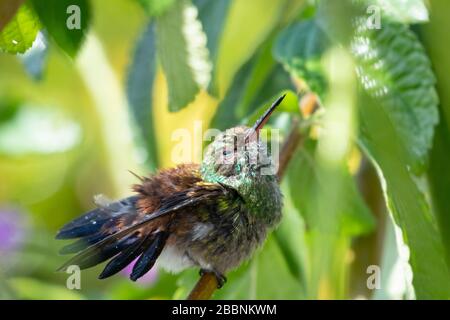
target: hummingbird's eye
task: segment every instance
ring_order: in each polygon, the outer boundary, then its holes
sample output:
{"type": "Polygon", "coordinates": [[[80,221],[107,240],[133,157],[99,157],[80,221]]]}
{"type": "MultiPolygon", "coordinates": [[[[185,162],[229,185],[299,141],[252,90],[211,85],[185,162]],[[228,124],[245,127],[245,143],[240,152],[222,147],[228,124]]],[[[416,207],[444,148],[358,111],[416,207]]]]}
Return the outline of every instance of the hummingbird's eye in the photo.
{"type": "Polygon", "coordinates": [[[222,156],[227,156],[231,155],[233,151],[231,150],[224,149],[222,154],[224,155],[222,156]]]}

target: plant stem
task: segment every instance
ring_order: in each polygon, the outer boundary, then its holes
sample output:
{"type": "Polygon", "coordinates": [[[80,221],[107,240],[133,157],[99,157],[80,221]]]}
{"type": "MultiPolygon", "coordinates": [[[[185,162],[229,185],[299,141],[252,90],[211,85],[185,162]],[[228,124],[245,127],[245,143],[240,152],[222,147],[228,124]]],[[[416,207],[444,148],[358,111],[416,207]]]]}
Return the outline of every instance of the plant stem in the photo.
{"type": "Polygon", "coordinates": [[[0,31],[4,30],[3,29],[14,16],[17,12],[21,5],[23,4],[24,0],[17,0],[13,1],[0,1],[0,31]]]}

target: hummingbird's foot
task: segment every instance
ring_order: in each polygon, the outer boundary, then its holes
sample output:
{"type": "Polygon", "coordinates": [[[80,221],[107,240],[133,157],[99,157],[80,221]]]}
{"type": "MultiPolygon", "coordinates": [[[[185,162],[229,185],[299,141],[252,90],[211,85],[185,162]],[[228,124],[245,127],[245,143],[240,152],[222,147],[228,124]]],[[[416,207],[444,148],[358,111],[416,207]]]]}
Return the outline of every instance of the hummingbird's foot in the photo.
{"type": "Polygon", "coordinates": [[[214,270],[212,270],[200,269],[199,273],[201,277],[202,276],[206,273],[213,273],[215,276],[218,284],[217,287],[219,289],[226,283],[227,279],[224,275],[214,270]]]}

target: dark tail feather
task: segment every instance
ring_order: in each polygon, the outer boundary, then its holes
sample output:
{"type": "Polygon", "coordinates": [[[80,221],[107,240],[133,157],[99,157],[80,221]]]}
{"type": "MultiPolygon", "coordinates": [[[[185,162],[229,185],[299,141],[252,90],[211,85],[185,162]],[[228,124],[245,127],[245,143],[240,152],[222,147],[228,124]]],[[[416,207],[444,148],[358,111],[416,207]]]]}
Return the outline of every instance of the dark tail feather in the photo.
{"type": "Polygon", "coordinates": [[[142,253],[145,249],[153,240],[153,235],[149,234],[144,238],[134,244],[123,251],[115,257],[107,264],[102,272],[99,276],[99,279],[104,279],[109,277],[117,273],[123,269],[127,266],[137,257],[142,253]]]}
{"type": "Polygon", "coordinates": [[[78,265],[82,269],[86,269],[90,267],[94,266],[107,260],[111,258],[119,253],[123,250],[134,244],[135,242],[140,240],[137,234],[133,233],[122,237],[121,235],[116,234],[103,239],[96,244],[89,247],[72,258],[59,268],[58,271],[65,270],[68,266],[73,265],[78,265]]]}
{"type": "Polygon", "coordinates": [[[194,198],[187,191],[174,194],[166,199],[157,210],[149,214],[139,213],[136,208],[137,196],[127,198],[121,201],[104,205],[69,223],[63,227],[57,235],[58,239],[82,238],[62,249],[62,253],[78,253],[58,269],[58,271],[64,270],[71,265],[77,265],[82,269],[89,268],[112,258],[99,277],[101,279],[106,278],[118,272],[124,268],[136,258],[143,254],[135,266],[130,278],[134,281],[149,271],[162,251],[170,231],[161,231],[155,232],[155,225],[150,224],[151,221],[175,212],[184,207],[193,205],[197,202],[202,201],[213,193],[200,193],[194,198]]]}
{"type": "Polygon", "coordinates": [[[59,232],[56,238],[60,239],[81,238],[78,240],[62,248],[60,254],[78,253],[57,270],[63,270],[70,265],[77,265],[82,269],[88,268],[112,258],[120,252],[140,239],[140,233],[136,232],[137,228],[130,228],[134,223],[140,221],[140,217],[135,207],[137,197],[130,197],[123,200],[103,205],[72,221],[65,225],[59,232]]]}
{"type": "Polygon", "coordinates": [[[135,281],[141,277],[145,274],[152,268],[163,249],[166,241],[170,233],[162,231],[157,233],[154,237],[154,239],[150,246],[144,251],[137,261],[133,268],[130,278],[131,280],[135,281]]]}
{"type": "Polygon", "coordinates": [[[84,237],[80,239],[75,242],[65,246],[58,252],[63,255],[77,253],[86,248],[98,242],[104,238],[105,238],[105,234],[100,233],[96,233],[96,234],[90,236],[84,237]]]}
{"type": "MultiPolygon", "coordinates": [[[[122,220],[122,222],[128,220],[128,225],[122,227],[122,229],[113,233],[102,235],[102,240],[95,239],[96,243],[88,247],[70,259],[57,270],[60,271],[64,270],[71,265],[78,265],[82,270],[96,265],[116,256],[107,266],[105,269],[110,269],[113,265],[118,264],[113,268],[118,268],[118,270],[105,270],[102,274],[101,278],[107,277],[108,273],[113,274],[127,266],[126,261],[130,262],[144,251],[146,247],[150,245],[153,239],[152,230],[147,229],[147,222],[152,220],[148,218],[134,223],[128,219],[122,220]],[[120,263],[123,258],[125,262],[120,263]]],[[[81,246],[76,243],[72,244],[74,247],[81,246]]],[[[74,250],[72,246],[66,251],[74,250]]]]}

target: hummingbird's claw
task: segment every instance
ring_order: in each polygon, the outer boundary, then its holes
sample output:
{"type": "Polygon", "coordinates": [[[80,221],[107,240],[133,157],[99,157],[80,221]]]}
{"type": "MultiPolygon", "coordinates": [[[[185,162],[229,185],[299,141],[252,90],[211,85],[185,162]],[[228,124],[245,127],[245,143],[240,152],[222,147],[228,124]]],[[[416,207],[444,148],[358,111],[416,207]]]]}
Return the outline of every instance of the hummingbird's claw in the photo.
{"type": "Polygon", "coordinates": [[[227,279],[224,275],[217,273],[215,273],[216,278],[218,283],[218,289],[219,289],[226,283],[227,279]]]}
{"type": "Polygon", "coordinates": [[[226,283],[227,279],[224,275],[214,270],[212,270],[200,269],[199,273],[201,277],[202,276],[206,273],[211,273],[215,275],[218,284],[217,287],[218,289],[222,288],[225,283],[226,283]]]}

